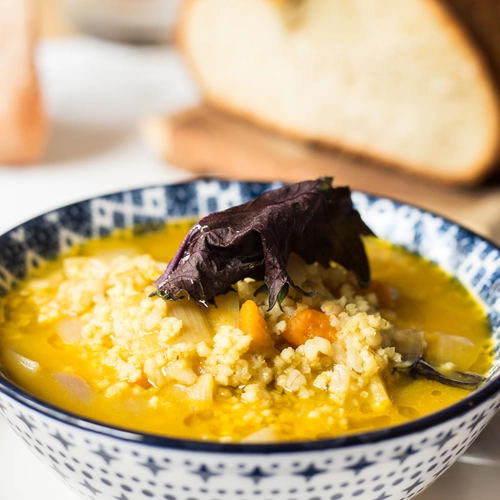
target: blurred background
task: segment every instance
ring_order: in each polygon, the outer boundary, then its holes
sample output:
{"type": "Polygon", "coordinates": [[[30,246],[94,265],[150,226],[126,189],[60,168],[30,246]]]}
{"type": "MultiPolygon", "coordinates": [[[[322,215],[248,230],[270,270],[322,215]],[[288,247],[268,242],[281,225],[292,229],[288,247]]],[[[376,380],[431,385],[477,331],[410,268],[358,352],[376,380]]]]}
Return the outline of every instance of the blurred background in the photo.
{"type": "MultiPolygon", "coordinates": [[[[470,1],[466,0],[380,0],[369,2],[321,0],[4,0],[0,4],[0,233],[53,208],[96,195],[136,187],[184,180],[200,174],[239,179],[295,181],[325,175],[333,176],[336,184],[400,199],[440,213],[500,244],[500,183],[498,173],[500,134],[500,29],[500,5],[497,0],[470,1]],[[318,116],[331,120],[323,105],[330,99],[340,106],[346,102],[345,121],[332,134],[331,144],[313,125],[318,116]],[[331,55],[336,66],[328,71],[343,75],[338,87],[352,89],[352,96],[363,95],[365,82],[370,83],[367,102],[358,102],[332,90],[323,96],[314,83],[326,81],[331,55]],[[410,118],[423,116],[433,126],[448,112],[454,118],[443,124],[443,135],[424,133],[419,151],[413,152],[403,135],[418,140],[426,125],[419,126],[410,118]],[[484,140],[475,157],[467,163],[466,143],[484,140]],[[368,122],[380,133],[362,136],[363,148],[353,145],[352,138],[360,137],[368,122]],[[442,163],[423,160],[417,155],[434,149],[444,158],[442,163]],[[272,101],[261,89],[267,83],[281,85],[272,101]],[[319,112],[295,111],[304,102],[319,102],[319,112]],[[301,99],[286,98],[288,86],[302,86],[301,99]],[[294,66],[290,61],[316,61],[316,65],[294,66]],[[244,90],[254,80],[255,95],[244,90]],[[294,41],[293,59],[285,44],[294,41]],[[182,17],[183,45],[178,43],[182,17]],[[384,154],[386,146],[400,155],[384,154]],[[473,125],[467,129],[459,126],[465,121],[473,125]],[[425,95],[434,96],[430,104],[424,100],[425,95]],[[286,124],[290,116],[296,130],[286,124]]],[[[13,434],[0,422],[0,499],[7,500],[26,498],[70,499],[63,485],[46,475],[13,434]],[[22,480],[26,463],[37,479],[28,483],[22,480]]],[[[495,498],[500,484],[496,465],[484,467],[473,460],[457,464],[422,496],[422,500],[449,498],[456,500],[495,498]]]]}
{"type": "MultiPolygon", "coordinates": [[[[235,33],[256,27],[246,45],[238,44],[229,55],[246,62],[247,74],[259,75],[259,69],[252,67],[273,57],[272,42],[258,32],[271,21],[239,26],[230,18],[260,16],[251,10],[233,13],[227,8],[213,12],[231,2],[214,0],[205,24],[203,14],[192,13],[195,36],[189,35],[183,52],[174,42],[182,0],[0,0],[0,35],[5,39],[0,54],[0,70],[6,77],[0,87],[0,111],[0,168],[1,210],[17,205],[12,222],[1,222],[0,230],[54,206],[103,192],[154,183],[172,181],[201,173],[237,178],[299,180],[324,174],[333,175],[337,184],[409,201],[441,213],[493,239],[500,240],[500,198],[497,173],[500,111],[496,95],[495,63],[500,63],[497,23],[491,30],[490,21],[500,20],[500,7],[496,1],[483,1],[485,8],[469,8],[466,0],[434,0],[443,12],[420,12],[421,1],[412,2],[390,18],[379,5],[368,9],[360,2],[336,2],[341,11],[336,16],[343,24],[330,31],[344,34],[336,41],[305,30],[303,21],[319,16],[304,9],[312,0],[262,0],[256,2],[279,11],[278,16],[294,38],[295,50],[303,61],[318,41],[323,55],[329,43],[337,43],[337,51],[350,57],[336,56],[335,63],[354,95],[359,83],[378,77],[366,102],[350,102],[345,114],[356,118],[340,125],[347,133],[333,139],[333,148],[315,144],[315,132],[298,142],[296,133],[277,134],[287,106],[294,111],[294,97],[285,97],[272,128],[259,125],[273,119],[273,101],[266,116],[257,110],[255,120],[245,120],[248,110],[230,103],[220,107],[225,82],[210,82],[209,70],[221,61],[204,55],[204,45],[223,55],[235,33]],[[453,122],[472,122],[471,130],[493,130],[488,159],[471,159],[465,166],[441,165],[417,159],[415,163],[398,154],[410,149],[427,125],[404,115],[406,108],[420,117],[419,109],[426,106],[417,99],[428,86],[437,95],[445,95],[455,111],[477,84],[478,92],[489,93],[484,104],[474,102],[465,110],[463,120],[458,110],[453,122]],[[378,143],[366,133],[361,146],[350,147],[349,138],[371,120],[377,137],[395,143],[396,155],[377,151],[378,143]],[[392,86],[381,77],[397,64],[382,59],[388,55],[407,64],[390,73],[392,86]],[[446,65],[445,60],[456,61],[443,77],[436,76],[446,65]],[[367,40],[347,49],[362,30],[367,40]],[[23,190],[32,202],[19,205],[19,190],[23,190]],[[404,120],[399,124],[392,118],[398,105],[404,120]],[[409,68],[404,83],[398,86],[397,77],[409,68]],[[386,43],[381,33],[395,31],[386,43]],[[485,89],[479,88],[482,74],[486,73],[485,89]],[[195,61],[196,50],[207,65],[195,61]],[[197,17],[202,18],[201,29],[196,28],[197,17]],[[351,61],[360,54],[358,67],[351,61]],[[442,46],[443,56],[433,57],[442,46]],[[253,46],[262,52],[251,55],[253,46]],[[407,134],[398,144],[398,134],[407,134]],[[392,135],[387,129],[394,122],[392,135]]],[[[452,151],[471,141],[469,129],[457,130],[456,137],[421,139],[420,151],[431,150],[439,142],[454,141],[452,151]]],[[[238,88],[237,71],[244,66],[228,60],[226,67],[236,67],[224,77],[238,88]]],[[[275,64],[273,71],[290,80],[290,66],[275,64]]],[[[318,93],[304,81],[301,102],[318,93]]],[[[440,116],[439,101],[429,103],[426,115],[440,116]]],[[[332,90],[323,100],[349,101],[332,90]]],[[[320,66],[312,69],[315,81],[326,80],[320,66]]],[[[263,77],[271,81],[268,68],[262,70],[263,77]]],[[[391,0],[390,10],[401,3],[391,0]]]]}

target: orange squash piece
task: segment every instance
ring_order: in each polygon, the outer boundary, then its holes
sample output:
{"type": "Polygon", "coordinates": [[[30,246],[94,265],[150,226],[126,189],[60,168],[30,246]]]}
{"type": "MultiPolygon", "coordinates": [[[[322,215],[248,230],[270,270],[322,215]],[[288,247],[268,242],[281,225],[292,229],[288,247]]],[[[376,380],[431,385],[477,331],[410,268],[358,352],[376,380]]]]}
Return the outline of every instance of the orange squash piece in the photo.
{"type": "Polygon", "coordinates": [[[333,342],[336,340],[337,330],[330,324],[329,317],[324,313],[320,311],[312,309],[300,310],[292,317],[288,320],[287,325],[282,335],[294,348],[303,344],[309,339],[319,336],[327,339],[333,342]]]}
{"type": "Polygon", "coordinates": [[[270,355],[275,352],[273,341],[268,331],[266,322],[255,302],[251,300],[248,300],[241,305],[239,321],[239,326],[243,333],[251,336],[252,340],[251,339],[249,350],[256,353],[266,355],[270,355]]]}

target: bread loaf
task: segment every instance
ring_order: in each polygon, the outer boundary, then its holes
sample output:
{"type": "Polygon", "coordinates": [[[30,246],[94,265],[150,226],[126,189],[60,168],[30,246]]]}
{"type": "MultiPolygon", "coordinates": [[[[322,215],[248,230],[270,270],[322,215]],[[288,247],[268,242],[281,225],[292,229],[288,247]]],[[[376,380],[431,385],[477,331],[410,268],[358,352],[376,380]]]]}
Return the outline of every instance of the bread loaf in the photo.
{"type": "Polygon", "coordinates": [[[500,1],[490,0],[187,0],[179,19],[178,42],[207,101],[221,108],[297,138],[339,148],[442,181],[467,184],[479,182],[495,169],[500,151],[500,102],[498,81],[500,73],[500,1]]]}
{"type": "Polygon", "coordinates": [[[34,5],[33,0],[0,0],[0,161],[0,165],[31,163],[39,159],[43,151],[48,133],[48,125],[39,88],[34,60],[35,22],[33,9],[34,5]]]}

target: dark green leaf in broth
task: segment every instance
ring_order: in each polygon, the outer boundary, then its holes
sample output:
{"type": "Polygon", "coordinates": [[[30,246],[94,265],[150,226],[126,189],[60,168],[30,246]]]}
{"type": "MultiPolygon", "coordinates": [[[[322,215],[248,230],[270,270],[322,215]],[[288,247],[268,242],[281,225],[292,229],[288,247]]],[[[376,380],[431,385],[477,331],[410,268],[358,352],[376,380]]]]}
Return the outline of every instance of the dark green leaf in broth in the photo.
{"type": "Polygon", "coordinates": [[[309,264],[316,262],[326,268],[332,260],[354,272],[361,286],[367,286],[370,281],[370,269],[361,236],[373,234],[353,207],[349,187],[332,187],[332,178],[321,178],[316,180],[301,182],[270,191],[247,203],[208,215],[192,228],[174,257],[156,283],[157,294],[168,300],[177,300],[186,295],[203,307],[213,303],[216,296],[230,291],[233,284],[247,277],[265,281],[269,294],[269,308],[282,301],[291,286],[306,294],[295,285],[287,272],[286,267],[290,253],[295,252],[309,264]]]}
{"type": "Polygon", "coordinates": [[[474,389],[480,386],[486,379],[482,375],[472,372],[462,372],[453,370],[444,372],[438,369],[424,359],[420,357],[409,372],[412,375],[416,376],[420,375],[427,379],[437,381],[449,386],[467,389],[474,389]]]}

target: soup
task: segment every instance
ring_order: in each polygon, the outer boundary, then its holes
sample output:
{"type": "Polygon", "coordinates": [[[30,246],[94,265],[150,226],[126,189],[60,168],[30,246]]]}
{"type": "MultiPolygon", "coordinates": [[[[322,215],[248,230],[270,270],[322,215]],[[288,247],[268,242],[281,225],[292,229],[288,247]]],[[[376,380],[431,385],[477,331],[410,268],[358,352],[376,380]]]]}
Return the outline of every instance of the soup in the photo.
{"type": "Polygon", "coordinates": [[[416,332],[425,342],[424,358],[445,373],[455,371],[485,373],[489,366],[489,326],[484,310],[457,281],[434,265],[395,246],[371,237],[364,239],[374,280],[368,289],[360,288],[351,273],[334,263],[329,269],[307,264],[292,254],[287,268],[295,283],[313,295],[304,295],[291,288],[287,297],[268,311],[267,294],[260,291],[262,283],[249,279],[238,282],[230,293],[216,297],[216,307],[201,308],[186,298],[175,303],[153,295],[154,283],[176,251],[192,222],[181,220],[156,233],[121,232],[104,239],[92,241],[44,267],[0,301],[0,363],[16,382],[42,399],[81,416],[129,429],[175,437],[232,442],[257,442],[320,439],[397,425],[439,410],[466,396],[471,390],[412,375],[401,369],[401,355],[390,341],[393,332],[416,332]]]}

